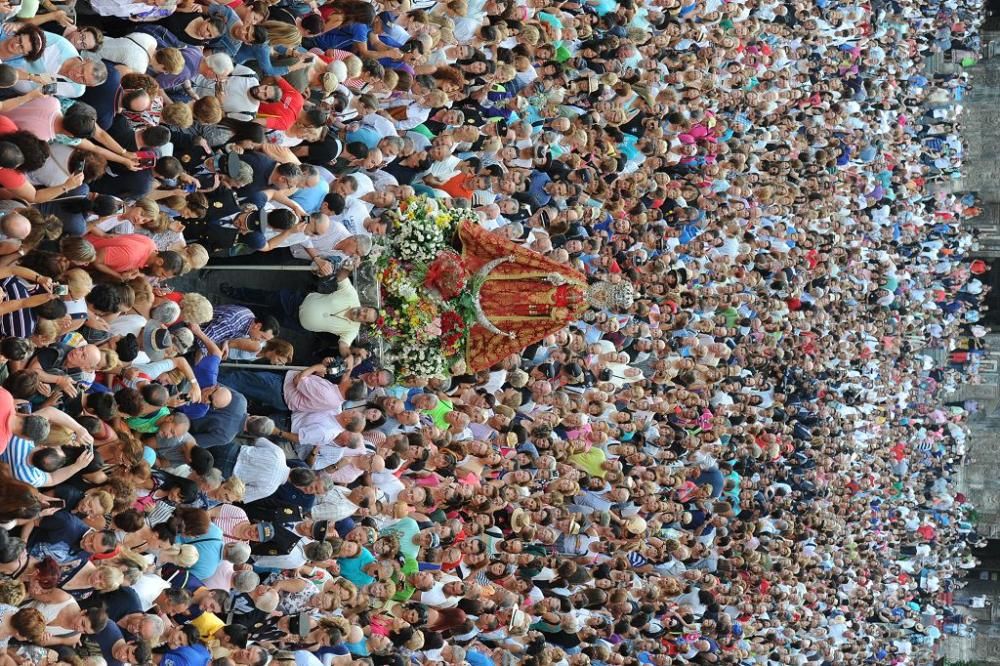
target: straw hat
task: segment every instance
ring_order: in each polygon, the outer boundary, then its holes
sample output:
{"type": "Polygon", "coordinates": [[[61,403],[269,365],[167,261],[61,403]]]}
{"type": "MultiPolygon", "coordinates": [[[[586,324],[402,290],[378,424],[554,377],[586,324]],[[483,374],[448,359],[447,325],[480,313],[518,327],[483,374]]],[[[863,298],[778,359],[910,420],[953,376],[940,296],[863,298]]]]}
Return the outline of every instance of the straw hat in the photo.
{"type": "Polygon", "coordinates": [[[632,516],[625,521],[625,528],[628,533],[638,536],[645,534],[647,527],[647,523],[645,519],[640,516],[632,516]]]}
{"type": "Polygon", "coordinates": [[[512,530],[516,532],[519,532],[526,527],[531,524],[531,518],[523,508],[515,508],[511,515],[510,522],[512,530]]]}

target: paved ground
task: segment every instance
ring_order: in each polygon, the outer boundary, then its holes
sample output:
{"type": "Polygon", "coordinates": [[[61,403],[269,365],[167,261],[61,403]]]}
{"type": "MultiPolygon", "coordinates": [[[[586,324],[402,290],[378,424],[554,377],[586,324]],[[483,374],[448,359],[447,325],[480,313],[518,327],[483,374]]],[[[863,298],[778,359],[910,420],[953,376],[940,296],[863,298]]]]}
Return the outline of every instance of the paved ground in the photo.
{"type": "MultiPolygon", "coordinates": [[[[318,280],[310,271],[284,270],[272,270],[259,266],[238,270],[226,269],[210,266],[173,281],[172,284],[177,291],[200,293],[215,305],[235,302],[221,293],[220,288],[223,284],[254,289],[277,290],[286,288],[313,291],[318,280]]],[[[328,342],[311,333],[286,327],[280,336],[294,345],[296,351],[295,364],[308,364],[318,360],[317,355],[328,342]]],[[[375,305],[375,285],[369,276],[371,267],[363,267],[355,279],[363,303],[375,305]]]]}

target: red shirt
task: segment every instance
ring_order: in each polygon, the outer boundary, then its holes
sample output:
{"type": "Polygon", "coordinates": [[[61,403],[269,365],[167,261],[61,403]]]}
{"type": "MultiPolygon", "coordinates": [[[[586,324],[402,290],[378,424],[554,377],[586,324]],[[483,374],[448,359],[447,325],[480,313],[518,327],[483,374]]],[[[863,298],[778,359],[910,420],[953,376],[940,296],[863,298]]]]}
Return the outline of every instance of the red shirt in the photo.
{"type": "Polygon", "coordinates": [[[460,173],[442,184],[438,188],[448,193],[452,198],[464,198],[471,199],[475,191],[469,188],[473,177],[466,174],[460,173]]]}
{"type": "Polygon", "coordinates": [[[278,86],[282,91],[282,99],[275,102],[260,103],[258,115],[266,119],[266,128],[285,131],[293,125],[301,112],[304,104],[304,99],[302,94],[282,78],[277,78],[278,86]]]}

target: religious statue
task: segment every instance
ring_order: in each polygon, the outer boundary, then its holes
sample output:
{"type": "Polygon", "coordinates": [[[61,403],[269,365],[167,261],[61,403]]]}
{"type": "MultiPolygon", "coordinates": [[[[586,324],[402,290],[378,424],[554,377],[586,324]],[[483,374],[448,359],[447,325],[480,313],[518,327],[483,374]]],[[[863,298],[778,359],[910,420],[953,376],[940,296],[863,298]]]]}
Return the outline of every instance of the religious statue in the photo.
{"type": "Polygon", "coordinates": [[[470,221],[464,221],[459,228],[463,263],[468,271],[477,276],[478,291],[475,295],[476,321],[469,334],[466,350],[466,365],[471,372],[488,368],[509,355],[515,353],[576,321],[588,307],[624,310],[632,304],[632,286],[626,282],[589,284],[585,275],[489,231],[470,221]]]}
{"type": "Polygon", "coordinates": [[[481,227],[472,210],[444,208],[431,198],[419,197],[402,202],[398,209],[384,213],[392,232],[381,238],[375,260],[381,298],[380,315],[374,327],[387,350],[383,362],[404,377],[423,378],[483,370],[578,319],[588,307],[624,310],[632,304],[632,286],[626,282],[590,284],[583,274],[481,227]]]}

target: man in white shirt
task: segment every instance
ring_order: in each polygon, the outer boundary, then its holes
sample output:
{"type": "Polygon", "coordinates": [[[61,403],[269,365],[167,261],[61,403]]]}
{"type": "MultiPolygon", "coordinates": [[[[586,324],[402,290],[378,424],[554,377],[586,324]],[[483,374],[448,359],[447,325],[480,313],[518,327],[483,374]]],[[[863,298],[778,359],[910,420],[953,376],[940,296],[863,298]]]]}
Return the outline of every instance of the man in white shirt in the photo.
{"type": "Polygon", "coordinates": [[[312,515],[315,520],[326,520],[334,523],[355,515],[363,508],[374,509],[376,502],[384,501],[384,495],[377,489],[371,486],[359,486],[350,490],[341,486],[334,486],[321,497],[319,497],[312,511],[312,515]]]}
{"type": "MultiPolygon", "coordinates": [[[[250,89],[259,85],[259,81],[255,72],[244,65],[237,65],[229,76],[224,79],[223,87],[222,105],[224,114],[228,117],[241,120],[251,121],[255,119],[261,103],[249,94],[250,89]]],[[[209,82],[212,87],[214,95],[214,82],[209,82]]]]}
{"type": "Polygon", "coordinates": [[[365,202],[356,196],[345,197],[345,206],[343,212],[332,219],[344,226],[352,235],[363,234],[367,233],[364,224],[365,220],[369,217],[369,209],[365,202]]]}
{"type": "Polygon", "coordinates": [[[306,242],[291,245],[290,252],[295,258],[303,260],[314,260],[318,257],[328,256],[334,253],[336,247],[339,243],[353,235],[341,221],[332,220],[327,216],[319,213],[316,215],[322,215],[327,221],[326,231],[310,237],[306,242]],[[309,252],[310,248],[313,252],[309,252]]]}
{"type": "Polygon", "coordinates": [[[243,480],[246,488],[243,502],[248,503],[269,497],[287,480],[290,471],[287,465],[285,453],[281,448],[264,438],[257,438],[252,445],[229,444],[238,448],[238,454],[230,476],[236,476],[243,480]]]}

